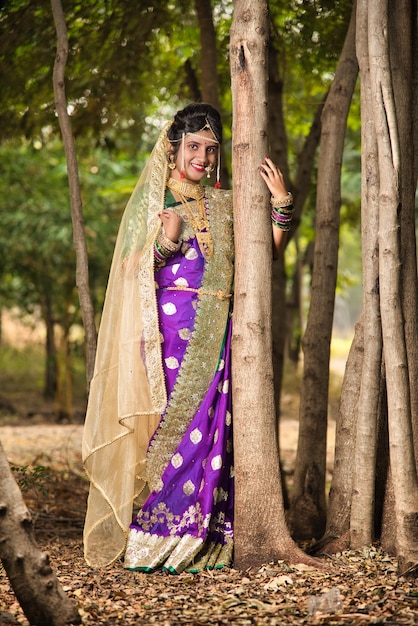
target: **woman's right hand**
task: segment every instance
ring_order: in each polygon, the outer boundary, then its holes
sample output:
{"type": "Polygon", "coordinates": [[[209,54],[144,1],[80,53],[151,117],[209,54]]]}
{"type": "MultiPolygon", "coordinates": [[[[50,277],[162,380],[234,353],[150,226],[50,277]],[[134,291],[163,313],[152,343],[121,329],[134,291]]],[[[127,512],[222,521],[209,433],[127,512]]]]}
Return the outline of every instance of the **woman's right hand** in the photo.
{"type": "Polygon", "coordinates": [[[182,218],[178,214],[171,210],[165,209],[158,214],[163,226],[165,234],[173,243],[177,243],[179,239],[181,231],[182,225],[182,218]]]}

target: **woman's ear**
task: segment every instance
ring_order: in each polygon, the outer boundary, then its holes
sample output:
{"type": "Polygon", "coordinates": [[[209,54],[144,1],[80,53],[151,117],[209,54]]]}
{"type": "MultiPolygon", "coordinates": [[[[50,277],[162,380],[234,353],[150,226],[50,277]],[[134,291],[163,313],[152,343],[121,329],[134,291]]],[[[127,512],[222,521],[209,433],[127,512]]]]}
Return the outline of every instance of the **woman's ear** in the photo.
{"type": "Polygon", "coordinates": [[[173,144],[168,141],[167,144],[167,158],[171,156],[171,160],[177,158],[177,155],[179,151],[179,145],[177,144],[173,144]]]}

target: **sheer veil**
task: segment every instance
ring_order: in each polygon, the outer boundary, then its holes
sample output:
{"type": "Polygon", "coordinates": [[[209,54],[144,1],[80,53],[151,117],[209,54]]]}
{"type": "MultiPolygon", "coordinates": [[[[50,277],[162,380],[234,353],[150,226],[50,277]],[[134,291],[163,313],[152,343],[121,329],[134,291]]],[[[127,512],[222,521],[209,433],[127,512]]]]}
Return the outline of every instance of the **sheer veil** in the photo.
{"type": "Polygon", "coordinates": [[[135,499],[139,497],[145,485],[145,462],[148,444],[167,402],[161,358],[153,272],[153,244],[161,223],[157,215],[164,205],[165,185],[168,177],[167,158],[167,133],[170,123],[165,126],[159,137],[127,205],[120,224],[107,289],[100,327],[95,368],[91,385],[83,438],[82,454],[85,470],[90,480],[90,490],[84,531],[85,559],[91,565],[100,567],[111,563],[123,553],[135,499]]]}

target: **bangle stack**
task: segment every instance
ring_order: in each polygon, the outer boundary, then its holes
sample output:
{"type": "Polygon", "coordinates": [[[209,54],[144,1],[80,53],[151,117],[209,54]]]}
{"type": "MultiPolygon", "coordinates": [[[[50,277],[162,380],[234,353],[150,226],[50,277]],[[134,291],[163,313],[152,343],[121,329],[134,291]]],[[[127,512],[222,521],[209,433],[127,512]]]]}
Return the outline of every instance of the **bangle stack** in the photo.
{"type": "Polygon", "coordinates": [[[181,242],[174,243],[165,235],[163,231],[160,232],[156,239],[154,246],[154,255],[157,263],[161,263],[165,261],[173,254],[179,250],[181,246],[181,242]]]}
{"type": "Polygon", "coordinates": [[[272,224],[284,231],[289,231],[293,215],[294,210],[293,201],[293,196],[289,191],[288,194],[285,198],[278,198],[272,197],[270,201],[272,206],[271,217],[272,224]]]}

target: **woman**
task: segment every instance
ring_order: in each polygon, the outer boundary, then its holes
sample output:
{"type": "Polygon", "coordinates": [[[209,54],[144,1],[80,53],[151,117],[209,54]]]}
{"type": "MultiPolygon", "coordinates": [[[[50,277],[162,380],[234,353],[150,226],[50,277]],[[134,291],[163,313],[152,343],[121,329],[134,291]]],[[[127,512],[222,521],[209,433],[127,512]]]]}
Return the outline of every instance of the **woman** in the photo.
{"type": "MultiPolygon", "coordinates": [[[[84,534],[86,561],[94,566],[106,566],[124,553],[124,567],[148,572],[160,568],[176,573],[231,565],[233,545],[233,476],[230,365],[231,314],[233,270],[232,192],[219,189],[219,150],[223,135],[219,113],[208,104],[192,104],[177,113],[173,121],[163,130],[127,206],[119,230],[102,317],[94,376],[92,380],[83,441],[83,458],[91,483],[84,534]],[[217,173],[215,188],[200,185],[215,169],[217,173]],[[133,507],[137,510],[132,522],[133,507]]],[[[280,172],[267,157],[259,169],[273,196],[272,226],[275,255],[280,250],[292,216],[291,196],[286,192],[280,172]]]]}

